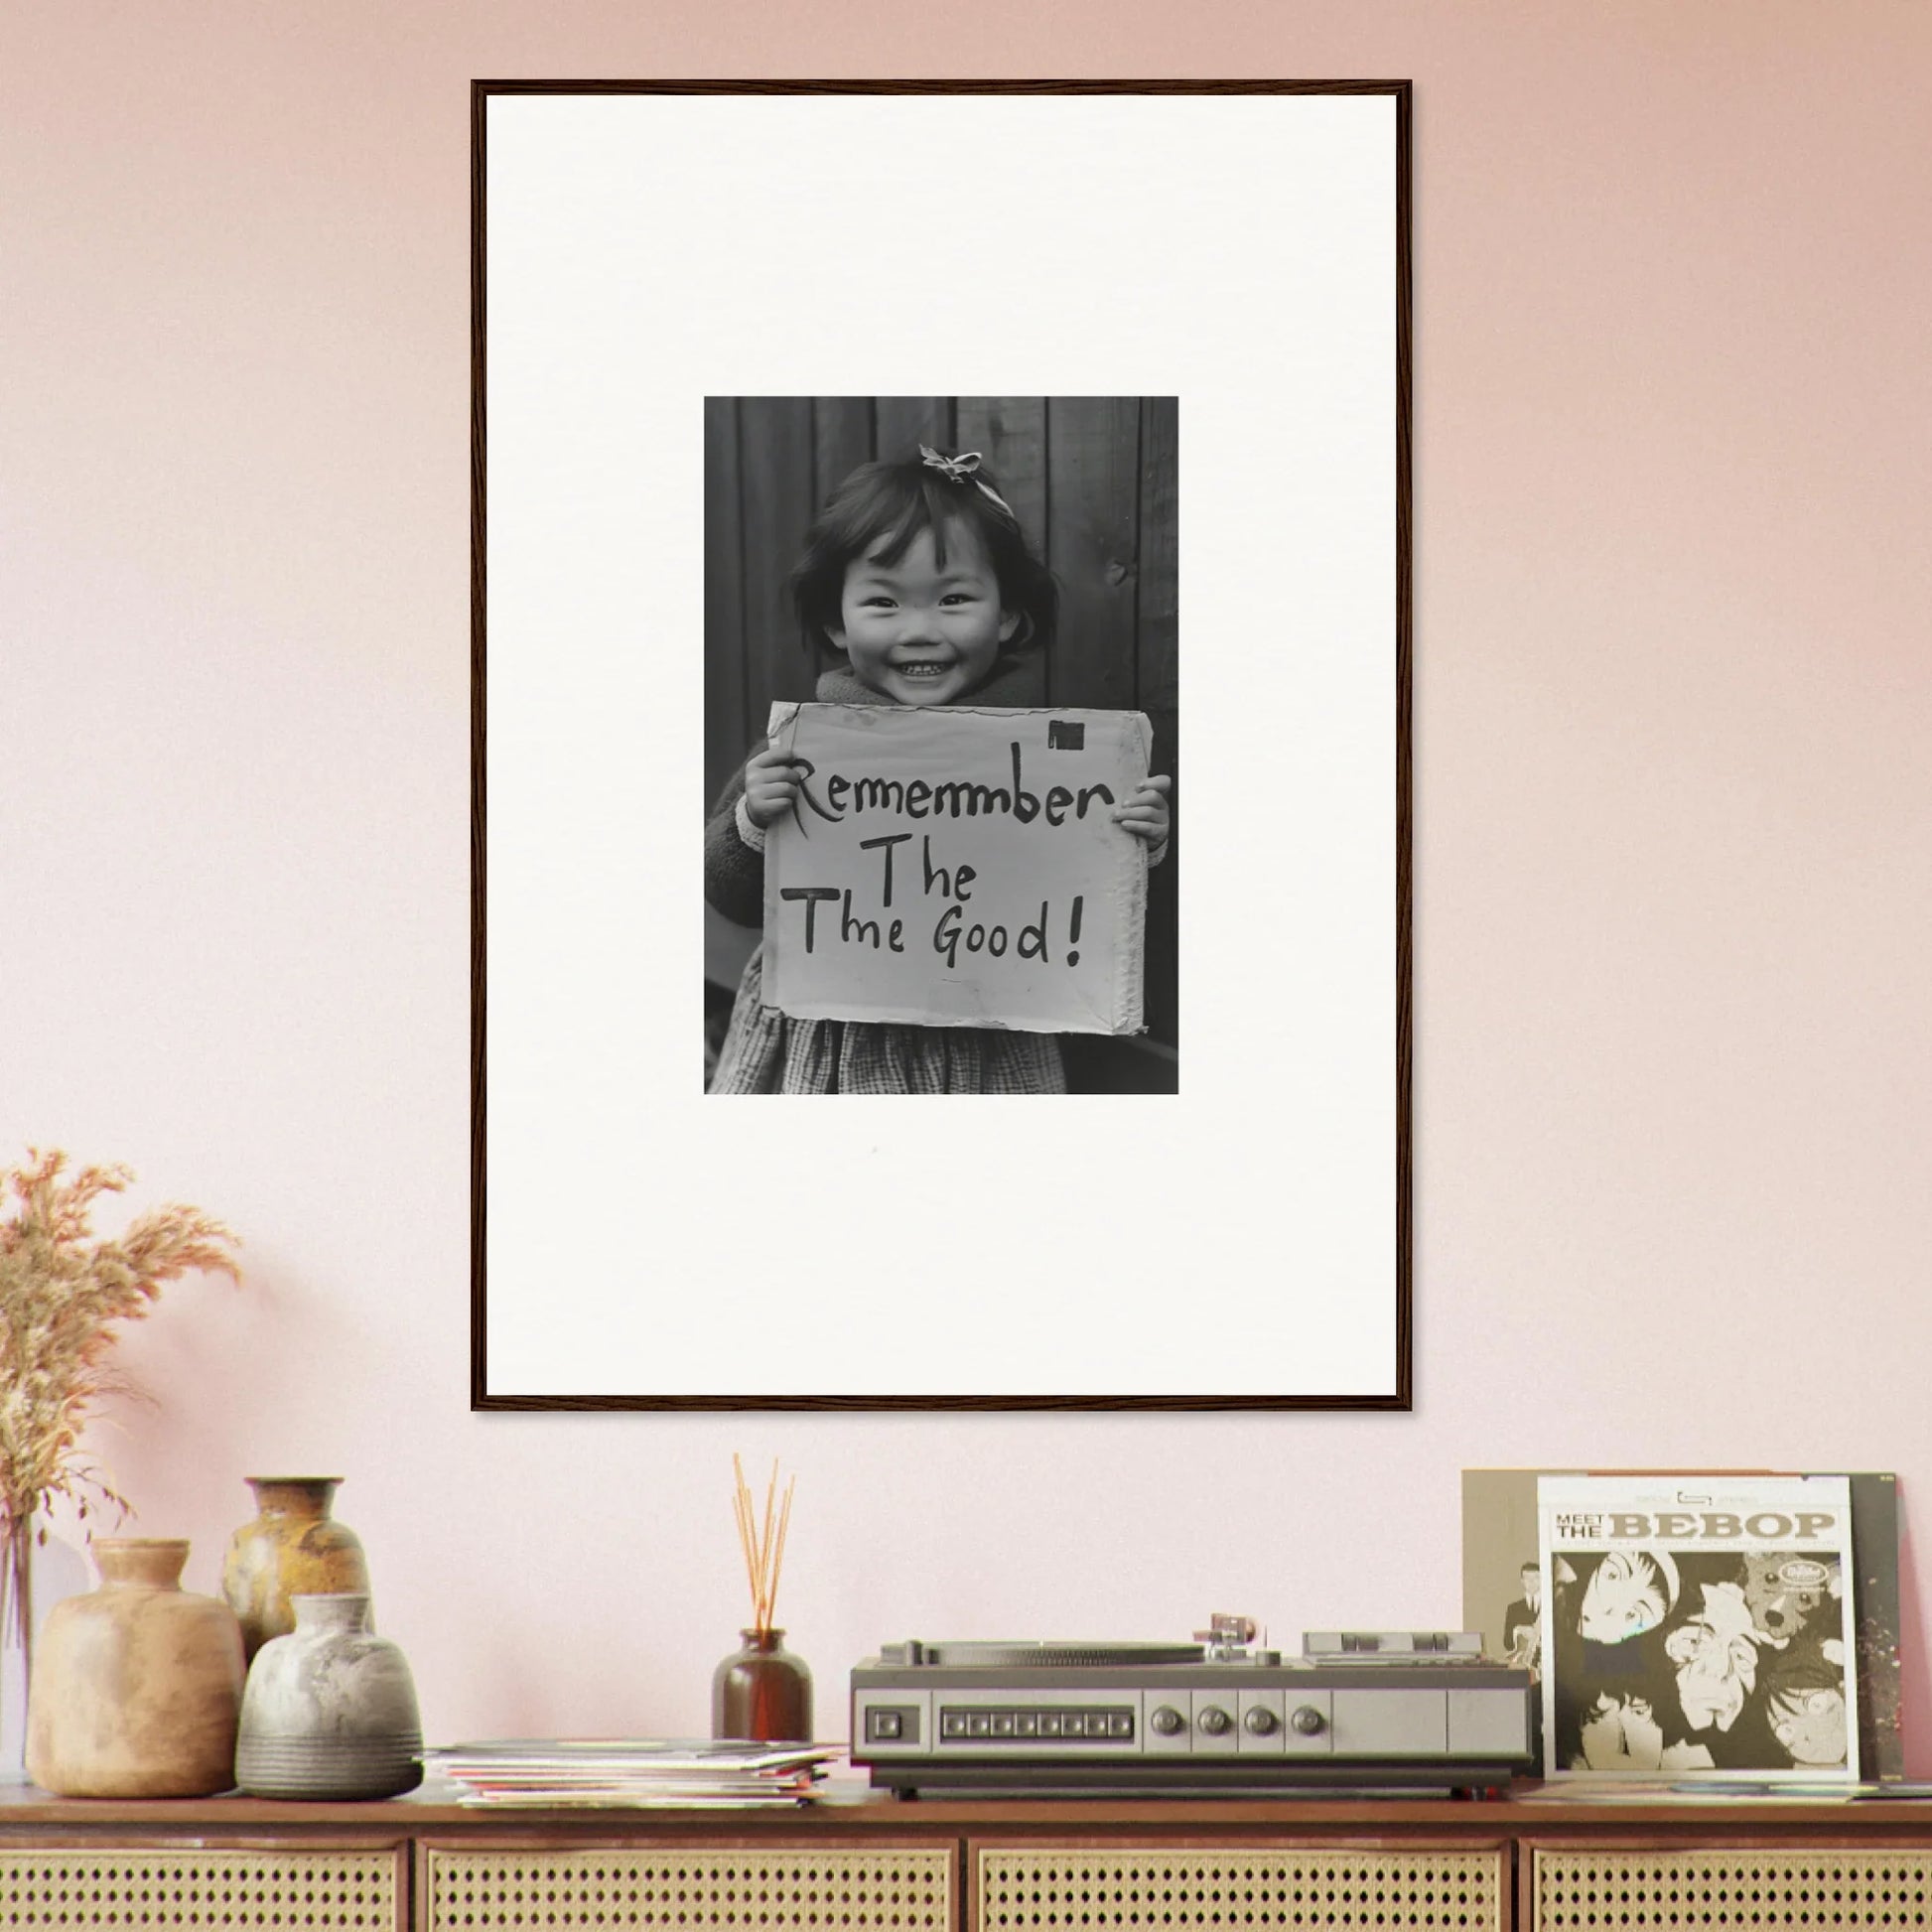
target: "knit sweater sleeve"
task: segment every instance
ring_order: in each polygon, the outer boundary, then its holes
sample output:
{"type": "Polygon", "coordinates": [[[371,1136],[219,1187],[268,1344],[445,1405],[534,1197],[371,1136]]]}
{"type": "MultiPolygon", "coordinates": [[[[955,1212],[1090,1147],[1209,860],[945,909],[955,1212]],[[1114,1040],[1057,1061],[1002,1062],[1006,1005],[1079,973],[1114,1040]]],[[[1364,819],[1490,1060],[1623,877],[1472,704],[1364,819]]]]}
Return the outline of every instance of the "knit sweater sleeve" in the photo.
{"type": "Polygon", "coordinates": [[[745,794],[742,767],[733,777],[706,822],[704,846],[704,890],[707,902],[739,925],[758,928],[763,920],[763,856],[761,846],[750,843],[745,835],[750,825],[740,808],[745,794]]]}

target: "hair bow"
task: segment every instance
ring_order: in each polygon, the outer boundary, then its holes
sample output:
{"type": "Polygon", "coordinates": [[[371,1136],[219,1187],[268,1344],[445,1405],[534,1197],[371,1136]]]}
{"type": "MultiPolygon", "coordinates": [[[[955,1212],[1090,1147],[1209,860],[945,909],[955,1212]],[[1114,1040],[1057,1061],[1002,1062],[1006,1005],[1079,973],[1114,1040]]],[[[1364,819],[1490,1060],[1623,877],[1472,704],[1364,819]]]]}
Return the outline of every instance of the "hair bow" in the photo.
{"type": "Polygon", "coordinates": [[[973,483],[978,489],[1012,520],[1019,521],[1011,507],[1002,496],[976,475],[983,459],[980,452],[968,452],[949,459],[929,446],[919,444],[919,453],[925,466],[935,469],[953,483],[973,483]]]}

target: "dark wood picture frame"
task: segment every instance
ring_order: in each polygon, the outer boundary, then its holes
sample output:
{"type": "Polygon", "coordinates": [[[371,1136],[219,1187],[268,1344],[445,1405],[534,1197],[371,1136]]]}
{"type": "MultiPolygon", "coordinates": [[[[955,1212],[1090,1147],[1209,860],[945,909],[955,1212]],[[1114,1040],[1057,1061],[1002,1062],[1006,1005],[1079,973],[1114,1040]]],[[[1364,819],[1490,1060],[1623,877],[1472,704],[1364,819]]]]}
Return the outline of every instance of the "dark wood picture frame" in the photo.
{"type": "Polygon", "coordinates": [[[480,1411],[682,1410],[1407,1411],[1413,1407],[1412,923],[1411,82],[1407,80],[478,80],[472,83],[472,1229],[471,1406],[480,1411]],[[1394,104],[1394,1352],[1386,1388],[1370,1393],[801,1394],[753,1390],[726,1394],[533,1393],[491,1386],[487,1293],[487,243],[488,114],[491,99],[519,95],[1387,95],[1394,104]]]}

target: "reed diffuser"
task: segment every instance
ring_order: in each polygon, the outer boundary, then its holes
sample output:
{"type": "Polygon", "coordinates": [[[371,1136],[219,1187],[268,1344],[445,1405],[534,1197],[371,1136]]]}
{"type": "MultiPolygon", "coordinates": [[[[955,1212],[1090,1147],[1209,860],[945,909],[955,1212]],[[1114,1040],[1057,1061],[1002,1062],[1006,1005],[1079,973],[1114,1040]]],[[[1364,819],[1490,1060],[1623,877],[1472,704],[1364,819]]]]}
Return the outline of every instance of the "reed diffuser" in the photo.
{"type": "Polygon", "coordinates": [[[784,1631],[772,1623],[796,1477],[788,1478],[781,1499],[777,1489],[778,1465],[774,1458],[760,1515],[738,1455],[734,1454],[734,1511],[752,1598],[753,1620],[742,1632],[743,1647],[721,1662],[714,1674],[712,1688],[713,1734],[718,1738],[760,1741],[810,1741],[812,1734],[812,1687],[809,1667],[783,1647],[784,1631]]]}

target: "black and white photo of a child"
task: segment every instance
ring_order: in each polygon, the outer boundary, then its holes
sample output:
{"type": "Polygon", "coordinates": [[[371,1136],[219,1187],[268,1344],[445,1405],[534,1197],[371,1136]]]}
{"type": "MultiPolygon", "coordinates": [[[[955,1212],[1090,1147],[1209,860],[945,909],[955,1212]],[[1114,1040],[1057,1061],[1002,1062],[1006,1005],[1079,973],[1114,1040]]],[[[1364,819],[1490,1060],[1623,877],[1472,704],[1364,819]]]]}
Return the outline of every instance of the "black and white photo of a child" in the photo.
{"type": "MultiPolygon", "coordinates": [[[[786,584],[798,626],[821,664],[809,694],[822,703],[926,707],[1035,703],[1039,679],[1030,660],[1052,649],[1059,623],[1061,589],[982,454],[917,443],[856,466],[837,483],[803,533],[786,584]]],[[[729,1023],[707,1081],[710,1093],[1063,1093],[1069,1090],[1060,1042],[1054,1035],[1000,1029],[794,1018],[763,1003],[760,948],[753,947],[734,992],[729,1023]]],[[[722,789],[707,819],[704,844],[705,893],[709,904],[741,927],[756,927],[763,914],[763,844],[770,829],[795,803],[803,774],[795,761],[759,740],[722,789]]],[[[1122,834],[1142,842],[1154,866],[1167,859],[1173,825],[1172,778],[1156,773],[1113,809],[1122,834]]]]}

